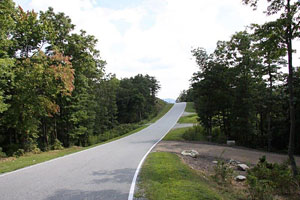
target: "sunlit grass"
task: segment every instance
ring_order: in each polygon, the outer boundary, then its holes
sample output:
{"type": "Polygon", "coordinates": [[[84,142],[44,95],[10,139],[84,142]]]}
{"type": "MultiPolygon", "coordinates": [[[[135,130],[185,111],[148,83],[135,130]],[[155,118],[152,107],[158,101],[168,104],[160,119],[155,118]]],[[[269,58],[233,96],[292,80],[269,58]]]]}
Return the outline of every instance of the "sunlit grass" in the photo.
{"type": "Polygon", "coordinates": [[[137,197],[144,197],[148,200],[209,200],[227,200],[233,199],[229,195],[221,194],[208,180],[204,178],[186,165],[182,163],[178,156],[172,153],[160,152],[150,153],[149,155],[144,163],[139,176],[140,179],[138,189],[139,187],[139,191],[134,195],[137,197]]]}
{"type": "Polygon", "coordinates": [[[178,122],[179,123],[191,123],[195,124],[198,123],[198,115],[196,114],[192,114],[190,115],[184,116],[179,119],[178,122]]]}

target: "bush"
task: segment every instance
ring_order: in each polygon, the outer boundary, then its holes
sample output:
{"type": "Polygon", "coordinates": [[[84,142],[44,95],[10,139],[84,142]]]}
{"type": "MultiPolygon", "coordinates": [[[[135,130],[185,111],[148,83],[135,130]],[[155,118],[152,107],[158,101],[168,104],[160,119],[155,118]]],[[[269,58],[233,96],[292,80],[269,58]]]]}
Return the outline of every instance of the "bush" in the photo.
{"type": "Polygon", "coordinates": [[[247,178],[247,182],[249,186],[249,190],[250,196],[252,200],[272,200],[273,198],[273,194],[272,196],[273,188],[269,185],[271,185],[271,182],[267,180],[259,180],[257,177],[252,175],[248,175],[247,178]]]}
{"type": "Polygon", "coordinates": [[[32,153],[37,154],[41,153],[41,152],[40,148],[37,147],[33,149],[32,152],[32,153]]]}
{"type": "Polygon", "coordinates": [[[204,128],[201,126],[197,125],[195,126],[194,126],[186,130],[182,136],[185,140],[192,141],[201,141],[205,140],[205,136],[204,138],[205,133],[204,128]]]}
{"type": "Polygon", "coordinates": [[[57,139],[55,139],[54,142],[53,146],[52,144],[52,149],[55,150],[60,150],[64,149],[64,148],[61,142],[57,139]]]}
{"type": "Polygon", "coordinates": [[[37,144],[35,140],[32,138],[28,138],[25,140],[24,147],[25,152],[32,152],[36,147],[37,149],[37,144]]]}
{"type": "Polygon", "coordinates": [[[99,143],[101,141],[99,136],[97,135],[89,135],[88,140],[88,145],[93,145],[99,143]]]}
{"type": "Polygon", "coordinates": [[[227,138],[223,132],[222,134],[220,127],[214,127],[212,130],[212,141],[214,142],[223,144],[226,143],[227,139],[227,138]]]}
{"type": "Polygon", "coordinates": [[[273,164],[267,162],[264,155],[260,160],[258,164],[253,168],[248,171],[247,180],[249,187],[249,191],[252,199],[271,199],[272,195],[277,194],[289,195],[298,190],[299,186],[297,183],[296,179],[294,179],[291,171],[287,163],[279,164],[275,163],[273,164]]]}
{"type": "Polygon", "coordinates": [[[13,153],[14,158],[15,157],[19,157],[24,155],[25,154],[25,150],[23,149],[18,149],[17,151],[13,153]]]}
{"type": "Polygon", "coordinates": [[[5,152],[2,151],[2,147],[0,147],[0,158],[5,158],[7,156],[5,152]]]}
{"type": "Polygon", "coordinates": [[[121,124],[117,126],[110,130],[106,131],[103,133],[96,135],[89,135],[88,140],[88,145],[93,145],[102,142],[104,142],[111,139],[121,136],[130,132],[140,127],[140,125],[136,124],[121,124]]]}
{"type": "Polygon", "coordinates": [[[215,175],[214,173],[213,177],[217,182],[222,184],[227,183],[231,183],[233,176],[233,169],[229,167],[231,166],[223,161],[219,160],[217,165],[214,168],[215,175]]]}

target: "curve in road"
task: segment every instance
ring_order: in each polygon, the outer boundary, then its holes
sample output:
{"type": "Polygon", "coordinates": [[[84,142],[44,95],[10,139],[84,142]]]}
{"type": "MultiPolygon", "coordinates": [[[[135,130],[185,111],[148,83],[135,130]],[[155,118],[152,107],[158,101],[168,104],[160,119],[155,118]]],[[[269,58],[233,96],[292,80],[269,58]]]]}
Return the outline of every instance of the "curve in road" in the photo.
{"type": "Polygon", "coordinates": [[[144,129],[134,134],[115,141],[86,150],[46,162],[9,173],[0,176],[0,190],[1,200],[18,200],[23,199],[46,200],[54,200],[58,199],[67,200],[80,200],[84,199],[93,200],[122,200],[132,198],[134,190],[135,181],[140,167],[146,156],[155,145],[176,123],[186,107],[185,103],[180,103],[174,105],[168,113],[155,123],[144,129]]]}

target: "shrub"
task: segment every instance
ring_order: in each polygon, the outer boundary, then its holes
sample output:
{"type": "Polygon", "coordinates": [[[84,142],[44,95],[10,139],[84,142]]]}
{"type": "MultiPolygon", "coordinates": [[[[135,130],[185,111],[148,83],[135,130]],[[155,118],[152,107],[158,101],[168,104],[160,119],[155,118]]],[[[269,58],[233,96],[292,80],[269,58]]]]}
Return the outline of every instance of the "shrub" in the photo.
{"type": "Polygon", "coordinates": [[[222,143],[222,144],[226,143],[227,139],[227,138],[224,133],[223,134],[220,128],[221,127],[214,127],[212,130],[212,141],[218,143],[222,143]]]}
{"type": "Polygon", "coordinates": [[[32,152],[32,153],[37,154],[41,153],[41,152],[40,148],[37,147],[33,149],[32,152]]]}
{"type": "Polygon", "coordinates": [[[93,145],[98,143],[99,141],[100,143],[100,137],[97,135],[89,135],[88,138],[88,145],[93,145]]]}
{"type": "Polygon", "coordinates": [[[291,170],[289,168],[287,163],[279,164],[275,163],[273,164],[267,162],[264,155],[260,160],[258,164],[253,168],[248,171],[247,180],[249,187],[250,196],[254,199],[272,199],[272,194],[282,194],[286,195],[286,194],[290,195],[293,191],[297,191],[299,187],[296,181],[293,177],[291,170]]]}
{"type": "Polygon", "coordinates": [[[7,156],[5,152],[2,151],[2,147],[0,147],[0,158],[5,158],[7,156]]]}
{"type": "Polygon", "coordinates": [[[248,175],[247,178],[247,182],[249,186],[249,190],[250,196],[252,200],[269,200],[273,199],[273,195],[272,194],[273,188],[269,185],[271,185],[271,182],[267,180],[259,180],[256,176],[250,175],[248,175]]]}
{"type": "Polygon", "coordinates": [[[205,135],[204,131],[205,132],[203,127],[198,125],[194,126],[186,130],[182,136],[185,140],[194,141],[201,141],[205,140],[204,133],[205,135]]]}
{"type": "Polygon", "coordinates": [[[55,150],[61,150],[65,148],[63,147],[61,142],[57,139],[55,139],[54,142],[53,146],[52,144],[52,149],[55,150]]]}
{"type": "Polygon", "coordinates": [[[231,166],[223,161],[219,160],[217,165],[214,168],[214,173],[213,177],[217,182],[222,184],[225,183],[230,183],[232,181],[233,175],[233,169],[229,167],[231,166]]]}
{"type": "Polygon", "coordinates": [[[32,152],[36,147],[37,149],[37,145],[36,141],[32,138],[29,137],[25,140],[24,147],[25,152],[32,152]]]}
{"type": "Polygon", "coordinates": [[[17,151],[13,153],[14,158],[15,157],[19,157],[24,155],[25,154],[25,150],[23,149],[18,149],[17,151]]]}

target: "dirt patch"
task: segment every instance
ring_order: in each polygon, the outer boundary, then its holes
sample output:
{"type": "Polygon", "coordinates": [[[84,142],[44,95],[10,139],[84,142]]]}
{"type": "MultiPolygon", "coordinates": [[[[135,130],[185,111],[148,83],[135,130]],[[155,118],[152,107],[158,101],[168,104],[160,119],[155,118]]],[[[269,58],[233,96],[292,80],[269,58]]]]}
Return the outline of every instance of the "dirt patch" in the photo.
{"type": "MultiPolygon", "coordinates": [[[[231,160],[246,164],[250,167],[255,165],[259,160],[259,158],[265,155],[268,162],[276,163],[280,163],[284,162],[288,159],[287,155],[266,152],[240,147],[231,147],[224,145],[218,145],[209,143],[199,142],[195,143],[195,142],[168,141],[167,141],[161,141],[154,149],[153,151],[160,152],[160,151],[167,152],[176,153],[180,157],[183,162],[192,168],[207,175],[211,175],[214,174],[214,168],[216,165],[213,161],[223,160],[227,163],[231,160]],[[184,150],[195,150],[200,154],[195,158],[188,156],[184,156],[180,154],[184,150]]],[[[236,166],[233,165],[232,167],[236,175],[246,175],[246,172],[238,170],[236,166]]],[[[300,164],[300,157],[295,157],[298,167],[300,164]]]]}
{"type": "Polygon", "coordinates": [[[16,160],[16,158],[14,157],[8,157],[6,158],[0,158],[0,163],[2,163],[16,160]]]}
{"type": "MultiPolygon", "coordinates": [[[[223,145],[219,145],[199,142],[195,143],[195,142],[168,141],[161,141],[154,149],[154,151],[160,151],[171,152],[179,154],[184,150],[195,150],[200,153],[199,158],[205,162],[211,161],[216,159],[220,157],[223,159],[228,160],[232,159],[243,163],[251,165],[255,165],[259,160],[259,158],[265,155],[268,162],[276,163],[280,163],[284,162],[288,160],[288,156],[283,154],[279,154],[260,151],[241,147],[230,147],[223,145]]],[[[300,157],[296,155],[295,159],[298,166],[300,166],[300,157]]]]}

